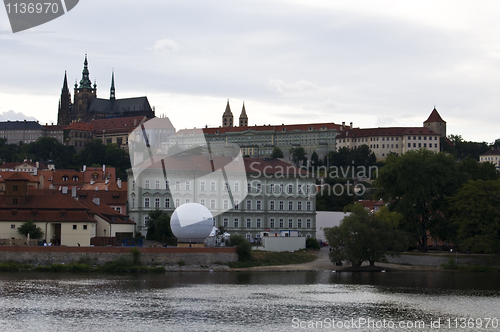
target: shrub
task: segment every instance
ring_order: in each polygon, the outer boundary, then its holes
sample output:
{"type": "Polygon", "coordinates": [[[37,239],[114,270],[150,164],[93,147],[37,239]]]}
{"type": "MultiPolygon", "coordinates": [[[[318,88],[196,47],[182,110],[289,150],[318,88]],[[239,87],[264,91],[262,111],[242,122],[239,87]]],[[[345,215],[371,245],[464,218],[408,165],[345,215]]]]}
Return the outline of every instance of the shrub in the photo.
{"type": "Polygon", "coordinates": [[[306,241],[306,248],[311,249],[319,250],[320,249],[320,245],[319,241],[318,241],[314,238],[307,238],[306,241]]]}
{"type": "Polygon", "coordinates": [[[138,266],[142,265],[141,262],[141,257],[140,259],[141,254],[140,250],[138,248],[134,247],[132,249],[131,247],[132,261],[133,265],[137,265],[138,266]]]}
{"type": "Polygon", "coordinates": [[[252,250],[251,245],[242,235],[236,234],[232,234],[230,237],[229,241],[231,246],[235,246],[237,247],[236,251],[238,255],[238,259],[240,262],[247,261],[251,260],[252,256],[251,257],[251,252],[252,250]]]}

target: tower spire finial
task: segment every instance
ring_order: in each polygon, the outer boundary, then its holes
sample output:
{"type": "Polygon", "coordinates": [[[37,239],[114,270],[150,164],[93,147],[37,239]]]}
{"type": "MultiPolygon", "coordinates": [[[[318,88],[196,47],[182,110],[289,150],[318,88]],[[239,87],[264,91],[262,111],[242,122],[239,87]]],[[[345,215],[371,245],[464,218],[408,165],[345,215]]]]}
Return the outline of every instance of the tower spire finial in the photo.
{"type": "Polygon", "coordinates": [[[113,101],[115,100],[115,93],[114,76],[114,69],[112,69],[112,78],[110,90],[110,100],[113,101]]]}
{"type": "Polygon", "coordinates": [[[83,88],[92,89],[92,83],[89,78],[88,62],[87,58],[87,54],[85,54],[84,67],[83,71],[82,72],[82,79],[80,80],[80,84],[79,88],[81,89],[83,88]]]}

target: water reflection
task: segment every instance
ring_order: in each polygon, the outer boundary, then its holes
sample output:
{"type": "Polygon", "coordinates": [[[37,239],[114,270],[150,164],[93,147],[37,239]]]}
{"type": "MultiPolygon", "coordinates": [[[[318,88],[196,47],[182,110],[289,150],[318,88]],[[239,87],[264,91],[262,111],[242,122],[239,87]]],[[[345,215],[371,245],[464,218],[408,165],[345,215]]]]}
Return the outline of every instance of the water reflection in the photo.
{"type": "MultiPolygon", "coordinates": [[[[371,273],[289,272],[277,273],[207,272],[171,273],[159,275],[109,275],[13,273],[0,274],[0,328],[4,331],[46,330],[83,331],[149,330],[156,331],[175,331],[182,330],[205,331],[253,331],[257,330],[276,331],[288,331],[293,329],[293,320],[318,322],[327,319],[352,320],[369,318],[373,320],[414,321],[422,320],[428,323],[432,320],[460,317],[499,317],[500,290],[498,273],[469,273],[413,272],[371,273]]],[[[362,331],[380,331],[384,329],[366,328],[362,331]]],[[[418,331],[431,331],[430,325],[418,331]]],[[[473,331],[489,331],[483,327],[473,331]]]]}

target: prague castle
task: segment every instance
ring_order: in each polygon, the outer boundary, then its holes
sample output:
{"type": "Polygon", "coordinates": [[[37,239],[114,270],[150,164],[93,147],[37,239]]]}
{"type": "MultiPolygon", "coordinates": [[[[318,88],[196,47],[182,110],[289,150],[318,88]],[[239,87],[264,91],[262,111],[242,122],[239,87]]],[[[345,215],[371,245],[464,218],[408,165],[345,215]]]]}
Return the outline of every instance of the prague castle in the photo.
{"type": "Polygon", "coordinates": [[[148,118],[155,118],[154,108],[152,109],[146,96],[140,97],[117,99],[115,97],[114,72],[112,75],[109,99],[97,98],[97,86],[96,82],[92,83],[89,78],[89,73],[87,55],[85,55],[84,66],[81,79],[79,83],[75,82],[74,89],[74,98],[72,103],[71,98],[71,94],[68,88],[66,71],[65,73],[58,111],[58,125],[68,125],[73,122],[90,122],[97,119],[139,116],[145,116],[148,118]]]}

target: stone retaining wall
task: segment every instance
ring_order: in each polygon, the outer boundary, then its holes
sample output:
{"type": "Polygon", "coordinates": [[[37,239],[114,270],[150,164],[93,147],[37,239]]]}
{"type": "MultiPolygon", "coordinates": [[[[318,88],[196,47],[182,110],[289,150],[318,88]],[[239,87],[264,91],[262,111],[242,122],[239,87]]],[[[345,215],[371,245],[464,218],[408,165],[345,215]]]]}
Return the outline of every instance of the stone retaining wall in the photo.
{"type": "Polygon", "coordinates": [[[435,255],[431,254],[413,255],[408,255],[402,254],[395,257],[387,257],[388,263],[423,266],[440,266],[443,264],[448,264],[450,258],[457,262],[458,264],[467,265],[500,266],[500,259],[490,255],[461,254],[455,255],[455,253],[445,254],[435,255]]]}
{"type": "MultiPolygon", "coordinates": [[[[14,261],[20,263],[26,263],[35,265],[40,264],[63,263],[67,264],[73,262],[77,262],[82,256],[100,265],[124,255],[130,255],[132,249],[128,247],[45,247],[13,246],[0,246],[0,262],[14,261]]],[[[181,260],[187,265],[209,265],[215,263],[227,263],[237,261],[236,248],[224,247],[226,248],[171,248],[157,247],[155,248],[138,248],[141,253],[141,260],[143,264],[165,265],[170,264],[176,264],[181,260]]]]}

